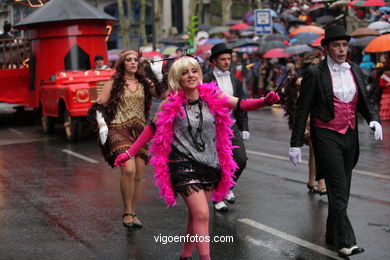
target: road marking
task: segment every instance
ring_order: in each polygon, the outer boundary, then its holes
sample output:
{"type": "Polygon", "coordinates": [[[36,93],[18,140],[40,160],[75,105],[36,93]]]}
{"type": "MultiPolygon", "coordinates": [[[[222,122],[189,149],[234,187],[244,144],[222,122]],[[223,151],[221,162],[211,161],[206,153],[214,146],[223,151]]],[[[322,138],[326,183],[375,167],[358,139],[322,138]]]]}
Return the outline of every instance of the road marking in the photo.
{"type": "Polygon", "coordinates": [[[298,245],[309,249],[332,258],[342,260],[342,258],[338,257],[336,252],[330,250],[312,243],[278,230],[267,226],[253,220],[244,218],[245,219],[239,219],[238,221],[258,229],[266,232],[283,239],[289,241],[298,245]]]}
{"type": "Polygon", "coordinates": [[[25,140],[8,140],[0,141],[0,146],[10,145],[17,144],[21,144],[34,142],[38,142],[52,140],[57,138],[45,137],[47,138],[41,138],[25,140]]]}
{"type": "Polygon", "coordinates": [[[84,160],[92,163],[98,163],[100,162],[93,159],[80,154],[67,149],[62,149],[62,151],[68,154],[84,160]]]}
{"type": "MultiPolygon", "coordinates": [[[[280,160],[289,161],[289,158],[287,157],[271,154],[260,152],[248,150],[246,152],[253,155],[264,157],[280,160]]],[[[389,176],[382,174],[376,173],[360,170],[354,169],[353,172],[359,174],[367,176],[375,177],[377,178],[390,179],[390,176],[389,176]]],[[[301,160],[303,164],[307,164],[309,162],[305,160],[301,160]]]]}
{"type": "Polygon", "coordinates": [[[16,129],[12,128],[8,128],[9,130],[10,131],[19,135],[23,135],[24,134],[20,131],[16,129]]]}

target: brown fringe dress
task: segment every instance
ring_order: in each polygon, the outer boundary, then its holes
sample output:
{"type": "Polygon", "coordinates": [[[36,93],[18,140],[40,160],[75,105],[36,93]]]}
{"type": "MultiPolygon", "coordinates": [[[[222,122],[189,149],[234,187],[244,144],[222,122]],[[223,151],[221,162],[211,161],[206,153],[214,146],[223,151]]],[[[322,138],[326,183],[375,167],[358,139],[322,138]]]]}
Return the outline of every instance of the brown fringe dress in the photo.
{"type": "MultiPolygon", "coordinates": [[[[106,160],[113,168],[115,160],[118,155],[124,152],[131,147],[131,146],[142,132],[146,125],[145,111],[145,96],[144,89],[141,83],[137,81],[135,92],[126,87],[125,86],[124,92],[118,104],[117,112],[114,119],[108,123],[108,135],[106,144],[108,149],[108,152],[106,160]]],[[[145,145],[134,157],[140,157],[145,160],[145,164],[149,162],[150,156],[148,152],[148,147],[145,145]]]]}

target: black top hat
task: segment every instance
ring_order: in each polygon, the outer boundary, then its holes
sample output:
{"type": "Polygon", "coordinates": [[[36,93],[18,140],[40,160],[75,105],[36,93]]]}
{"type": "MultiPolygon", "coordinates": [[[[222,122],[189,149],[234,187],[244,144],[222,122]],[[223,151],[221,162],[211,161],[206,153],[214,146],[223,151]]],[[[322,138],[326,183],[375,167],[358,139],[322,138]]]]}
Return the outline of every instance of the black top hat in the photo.
{"type": "Polygon", "coordinates": [[[351,38],[351,36],[347,35],[344,27],[340,25],[333,25],[326,28],[325,32],[325,36],[321,41],[321,45],[323,46],[328,44],[329,42],[337,40],[346,40],[348,43],[351,38]]]}
{"type": "Polygon", "coordinates": [[[209,58],[209,60],[211,63],[213,59],[217,58],[220,54],[229,53],[229,54],[232,53],[233,50],[227,47],[225,43],[221,43],[214,45],[211,49],[211,54],[209,58]]]}

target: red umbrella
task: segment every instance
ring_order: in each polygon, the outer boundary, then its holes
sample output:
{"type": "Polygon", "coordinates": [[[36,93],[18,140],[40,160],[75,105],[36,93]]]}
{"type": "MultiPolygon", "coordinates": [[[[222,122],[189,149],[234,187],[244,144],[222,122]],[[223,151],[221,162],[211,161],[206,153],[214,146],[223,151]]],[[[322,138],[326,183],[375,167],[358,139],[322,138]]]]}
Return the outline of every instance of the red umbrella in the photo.
{"type": "Polygon", "coordinates": [[[197,48],[194,54],[197,55],[199,55],[205,53],[210,50],[211,50],[211,48],[215,45],[206,43],[202,45],[197,48]]]}
{"type": "Polygon", "coordinates": [[[387,5],[386,4],[386,2],[381,0],[370,0],[366,1],[363,5],[364,6],[376,6],[378,7],[387,5]]]}
{"type": "Polygon", "coordinates": [[[307,10],[310,12],[323,8],[325,8],[325,4],[321,3],[317,3],[313,5],[307,10]]]}
{"type": "Polygon", "coordinates": [[[313,46],[317,46],[315,47],[321,46],[321,40],[325,37],[323,36],[322,36],[318,38],[313,41],[310,45],[313,46]]]}
{"type": "Polygon", "coordinates": [[[249,28],[250,27],[249,25],[245,23],[240,23],[242,24],[237,24],[230,26],[230,30],[245,30],[249,28]]]}
{"type": "Polygon", "coordinates": [[[150,59],[153,59],[154,56],[158,56],[162,59],[163,59],[163,55],[160,53],[154,50],[153,51],[147,52],[142,52],[142,57],[150,59]]]}
{"type": "Polygon", "coordinates": [[[293,56],[293,54],[284,53],[284,49],[282,48],[275,48],[266,52],[263,57],[266,58],[283,58],[293,56]]]}

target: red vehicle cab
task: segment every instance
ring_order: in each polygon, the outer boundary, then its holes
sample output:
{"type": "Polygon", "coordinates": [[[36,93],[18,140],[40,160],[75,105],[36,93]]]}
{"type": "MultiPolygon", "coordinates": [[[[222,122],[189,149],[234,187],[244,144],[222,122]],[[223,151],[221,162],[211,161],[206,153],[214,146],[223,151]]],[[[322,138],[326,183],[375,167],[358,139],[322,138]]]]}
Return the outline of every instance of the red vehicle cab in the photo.
{"type": "Polygon", "coordinates": [[[64,124],[67,140],[72,141],[77,140],[86,128],[86,118],[87,112],[92,103],[96,101],[99,86],[109,79],[114,72],[110,69],[104,70],[94,70],[94,57],[98,55],[103,56],[105,62],[108,63],[106,42],[107,32],[107,26],[115,22],[115,18],[99,11],[94,7],[80,0],[52,0],[34,12],[15,27],[26,31],[27,39],[0,39],[0,102],[18,104],[28,108],[33,108],[37,110],[42,122],[43,132],[52,133],[55,127],[55,123],[59,122],[64,124]],[[77,14],[73,10],[78,10],[77,14]]]}

